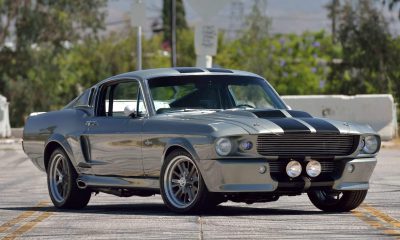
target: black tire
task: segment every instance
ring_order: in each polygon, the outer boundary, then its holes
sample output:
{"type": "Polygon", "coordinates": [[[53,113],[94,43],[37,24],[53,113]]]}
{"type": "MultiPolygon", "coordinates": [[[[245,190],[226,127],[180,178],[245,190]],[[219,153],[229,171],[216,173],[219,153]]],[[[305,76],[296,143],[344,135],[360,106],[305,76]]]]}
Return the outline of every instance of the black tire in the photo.
{"type": "Polygon", "coordinates": [[[325,190],[317,190],[308,192],[308,197],[315,207],[326,212],[348,212],[358,207],[364,200],[367,194],[368,190],[350,191],[336,192],[325,190]]]}
{"type": "MultiPolygon", "coordinates": [[[[216,206],[219,202],[215,201],[213,196],[208,190],[204,182],[200,172],[195,162],[190,154],[183,150],[175,150],[168,155],[165,160],[161,169],[160,182],[161,195],[164,202],[168,208],[177,213],[200,213],[210,209],[216,206]],[[177,193],[179,189],[183,189],[188,186],[186,186],[186,179],[184,186],[171,186],[174,184],[172,180],[168,180],[174,170],[175,164],[180,164],[176,162],[178,161],[185,162],[182,164],[189,164],[189,161],[195,167],[198,172],[197,192],[194,198],[185,205],[184,203],[180,205],[179,198],[174,194],[176,198],[172,197],[173,191],[177,193]]],[[[193,187],[197,183],[192,183],[193,187]]],[[[190,168],[190,164],[187,168],[189,170],[190,168]]],[[[184,190],[181,191],[185,194],[184,190]]],[[[179,176],[175,174],[174,176],[179,176]]],[[[182,198],[185,199],[185,196],[182,198]]]]}
{"type": "Polygon", "coordinates": [[[58,147],[52,154],[49,161],[47,169],[47,182],[49,194],[52,201],[55,207],[63,209],[80,209],[86,206],[90,199],[91,195],[91,191],[79,189],[76,182],[78,175],[71,163],[70,160],[64,150],[58,147]]]}

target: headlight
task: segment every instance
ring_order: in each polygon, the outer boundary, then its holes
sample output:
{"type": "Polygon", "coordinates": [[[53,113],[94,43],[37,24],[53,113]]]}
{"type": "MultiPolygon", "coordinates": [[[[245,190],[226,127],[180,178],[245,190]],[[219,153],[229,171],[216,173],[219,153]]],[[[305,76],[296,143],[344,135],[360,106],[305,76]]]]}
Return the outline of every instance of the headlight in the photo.
{"type": "Polygon", "coordinates": [[[231,154],[232,148],[232,142],[227,138],[221,138],[216,141],[216,147],[215,145],[216,151],[217,153],[222,156],[227,156],[230,152],[231,154]]]}
{"type": "Polygon", "coordinates": [[[371,135],[364,137],[364,143],[363,152],[368,153],[366,154],[371,154],[375,153],[378,149],[379,145],[379,141],[377,136],[371,135]]]}

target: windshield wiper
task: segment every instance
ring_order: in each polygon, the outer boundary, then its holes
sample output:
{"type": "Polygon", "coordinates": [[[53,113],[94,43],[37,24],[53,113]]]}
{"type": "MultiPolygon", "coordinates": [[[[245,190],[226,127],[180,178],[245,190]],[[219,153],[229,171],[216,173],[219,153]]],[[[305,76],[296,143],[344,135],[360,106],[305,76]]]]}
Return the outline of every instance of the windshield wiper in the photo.
{"type": "Polygon", "coordinates": [[[175,112],[187,112],[204,111],[219,111],[222,109],[214,109],[196,108],[161,108],[157,110],[157,114],[158,113],[162,114],[160,113],[175,112]]]}

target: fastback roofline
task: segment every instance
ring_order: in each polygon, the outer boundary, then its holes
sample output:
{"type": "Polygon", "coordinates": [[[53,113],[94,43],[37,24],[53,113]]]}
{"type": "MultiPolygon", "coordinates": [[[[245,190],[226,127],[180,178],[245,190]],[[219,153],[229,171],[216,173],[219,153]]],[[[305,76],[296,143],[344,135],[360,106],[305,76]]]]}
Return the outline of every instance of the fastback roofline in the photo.
{"type": "Polygon", "coordinates": [[[135,79],[142,80],[160,77],[173,76],[198,75],[227,75],[227,74],[258,77],[263,78],[256,74],[249,72],[237,70],[228,69],[220,68],[210,68],[188,67],[178,67],[174,68],[161,68],[141,70],[124,73],[103,80],[95,85],[100,85],[107,82],[125,78],[126,79],[135,79]]]}

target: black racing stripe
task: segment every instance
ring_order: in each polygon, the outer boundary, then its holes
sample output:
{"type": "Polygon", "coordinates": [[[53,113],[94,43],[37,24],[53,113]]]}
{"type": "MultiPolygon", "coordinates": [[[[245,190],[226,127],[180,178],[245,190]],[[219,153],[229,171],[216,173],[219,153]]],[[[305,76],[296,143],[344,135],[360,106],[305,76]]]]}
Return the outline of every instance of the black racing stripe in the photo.
{"type": "Polygon", "coordinates": [[[340,133],[339,129],[330,123],[322,119],[312,118],[299,118],[303,121],[315,128],[317,133],[340,133]]]}
{"type": "Polygon", "coordinates": [[[274,118],[286,118],[285,114],[282,111],[278,110],[254,110],[253,113],[260,118],[267,118],[265,119],[274,118]]]}
{"type": "Polygon", "coordinates": [[[272,118],[268,120],[276,124],[281,127],[284,131],[284,133],[296,133],[294,132],[303,133],[309,133],[311,132],[309,128],[308,127],[292,118],[272,118]]]}
{"type": "Polygon", "coordinates": [[[312,117],[309,113],[301,111],[293,110],[287,110],[287,111],[292,117],[297,118],[312,118],[312,117]]]}

